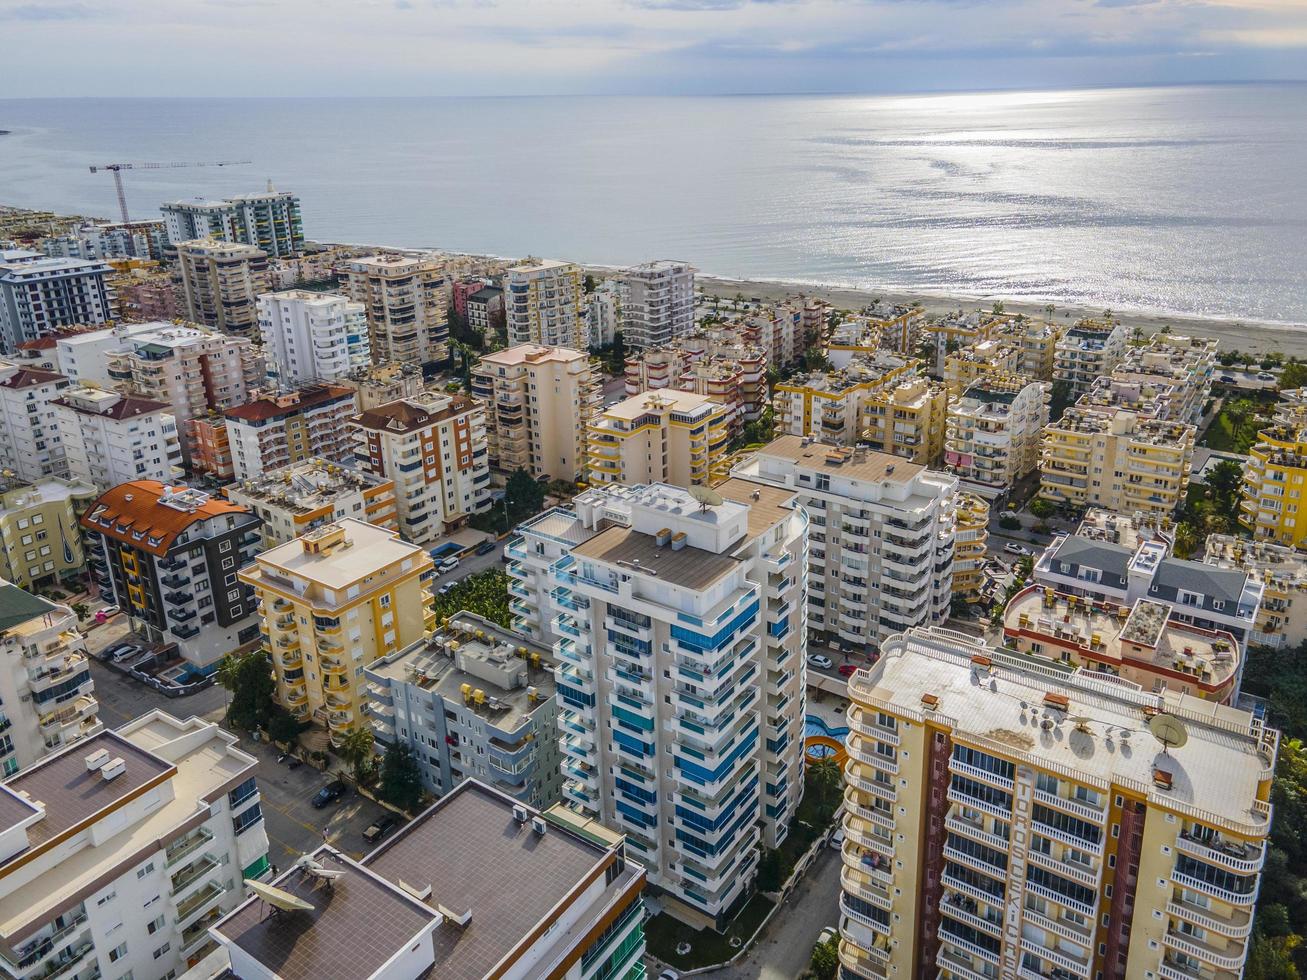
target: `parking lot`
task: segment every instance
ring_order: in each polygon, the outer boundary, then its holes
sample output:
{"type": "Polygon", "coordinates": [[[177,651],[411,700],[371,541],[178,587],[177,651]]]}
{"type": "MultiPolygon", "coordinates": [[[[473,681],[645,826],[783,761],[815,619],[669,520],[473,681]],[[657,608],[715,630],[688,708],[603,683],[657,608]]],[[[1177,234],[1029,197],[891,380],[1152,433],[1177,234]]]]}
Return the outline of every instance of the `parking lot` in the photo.
{"type": "MultiPolygon", "coordinates": [[[[310,804],[311,797],[331,778],[306,763],[293,770],[285,763],[277,764],[278,749],[274,746],[242,737],[241,748],[258,758],[260,765],[257,775],[262,796],[261,806],[270,843],[269,860],[282,868],[324,840],[355,858],[370,849],[362,839],[362,832],[384,809],[351,790],[343,800],[316,811],[310,804]]],[[[197,715],[211,721],[222,722],[228,693],[216,685],[191,695],[172,700],[93,659],[90,666],[95,682],[95,695],[100,703],[99,717],[106,727],[116,728],[156,707],[185,719],[197,715]]],[[[105,640],[92,634],[87,643],[94,650],[102,646],[105,640]]]]}

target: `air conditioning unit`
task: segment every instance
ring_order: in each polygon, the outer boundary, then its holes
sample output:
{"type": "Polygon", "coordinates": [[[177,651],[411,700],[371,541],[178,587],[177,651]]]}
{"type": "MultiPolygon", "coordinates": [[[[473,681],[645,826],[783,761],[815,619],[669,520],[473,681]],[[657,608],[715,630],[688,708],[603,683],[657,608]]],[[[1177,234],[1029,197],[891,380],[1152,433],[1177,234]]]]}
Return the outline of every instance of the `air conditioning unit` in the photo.
{"type": "Polygon", "coordinates": [[[547,825],[545,821],[542,817],[537,816],[532,818],[531,823],[533,831],[540,836],[546,835],[547,825]]]}

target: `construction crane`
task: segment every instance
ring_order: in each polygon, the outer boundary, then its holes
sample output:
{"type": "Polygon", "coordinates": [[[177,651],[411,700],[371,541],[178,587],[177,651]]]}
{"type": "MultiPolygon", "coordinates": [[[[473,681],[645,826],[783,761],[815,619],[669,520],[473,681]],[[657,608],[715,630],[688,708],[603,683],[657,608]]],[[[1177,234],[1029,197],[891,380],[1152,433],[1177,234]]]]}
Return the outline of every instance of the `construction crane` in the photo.
{"type": "Polygon", "coordinates": [[[109,171],[113,173],[118,201],[123,223],[130,222],[121,173],[125,170],[140,169],[160,169],[238,165],[252,163],[246,159],[241,161],[142,163],[115,163],[89,167],[90,172],[109,171]]]}

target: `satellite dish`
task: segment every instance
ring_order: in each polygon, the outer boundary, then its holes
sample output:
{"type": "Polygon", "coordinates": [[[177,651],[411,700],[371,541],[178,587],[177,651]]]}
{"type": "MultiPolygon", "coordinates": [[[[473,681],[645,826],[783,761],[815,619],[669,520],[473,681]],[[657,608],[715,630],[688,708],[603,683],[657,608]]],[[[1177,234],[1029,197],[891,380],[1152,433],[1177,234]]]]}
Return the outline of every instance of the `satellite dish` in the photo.
{"type": "Polygon", "coordinates": [[[1082,733],[1088,734],[1092,734],[1092,729],[1088,726],[1093,719],[1087,716],[1075,716],[1067,719],[1075,724],[1075,730],[1082,733]]]}
{"type": "Polygon", "coordinates": [[[245,884],[262,900],[277,909],[285,911],[300,910],[311,911],[315,909],[313,905],[282,889],[271,886],[256,880],[246,879],[245,884]]]}
{"type": "Polygon", "coordinates": [[[296,861],[296,867],[313,877],[330,882],[342,877],[345,873],[343,870],[329,869],[308,855],[304,855],[296,861]]]}
{"type": "Polygon", "coordinates": [[[698,485],[693,485],[688,488],[690,494],[695,500],[701,504],[701,510],[705,510],[710,506],[718,506],[724,503],[724,499],[720,493],[710,488],[698,485]]]}
{"type": "Polygon", "coordinates": [[[1181,747],[1186,744],[1188,736],[1187,731],[1181,721],[1173,715],[1159,714],[1149,720],[1149,729],[1152,734],[1163,746],[1164,754],[1168,754],[1169,747],[1181,747]]]}

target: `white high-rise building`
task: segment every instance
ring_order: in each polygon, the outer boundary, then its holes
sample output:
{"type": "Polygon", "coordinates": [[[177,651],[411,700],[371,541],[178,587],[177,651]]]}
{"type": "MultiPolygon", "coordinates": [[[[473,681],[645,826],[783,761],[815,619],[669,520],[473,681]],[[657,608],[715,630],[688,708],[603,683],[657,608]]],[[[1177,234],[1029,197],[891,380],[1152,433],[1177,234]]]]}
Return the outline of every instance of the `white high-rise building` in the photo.
{"type": "Polygon", "coordinates": [[[25,483],[37,483],[44,477],[66,475],[67,467],[54,409],[51,404],[69,388],[70,383],[64,375],[55,372],[17,366],[9,361],[0,361],[0,469],[11,471],[17,479],[25,483]]]}
{"type": "Polygon", "coordinates": [[[13,353],[21,343],[47,336],[69,326],[101,324],[117,317],[116,296],[105,280],[112,270],[103,262],[69,258],[46,258],[28,259],[20,257],[15,261],[0,261],[0,353],[13,353]]]}
{"type": "Polygon", "coordinates": [[[169,406],[162,402],[128,396],[104,389],[80,386],[66,389],[52,403],[57,430],[64,450],[68,475],[103,490],[128,481],[143,479],[170,483],[179,475],[182,456],[176,421],[169,406]]]}
{"type": "Polygon", "coordinates": [[[0,787],[6,830],[0,838],[0,963],[6,976],[27,980],[88,980],[93,977],[159,978],[179,975],[216,948],[208,927],[245,898],[244,879],[269,877],[268,844],[255,775],[257,759],[236,748],[236,737],[197,717],[184,721],[155,709],[116,731],[102,731],[16,774],[0,787]]]}
{"type": "Polygon", "coordinates": [[[258,312],[269,376],[282,385],[293,385],[308,381],[334,381],[356,369],[371,365],[371,350],[365,305],[338,295],[295,290],[263,294],[258,299],[258,312]]]}
{"type": "Polygon", "coordinates": [[[506,270],[503,279],[505,319],[509,346],[531,343],[539,345],[564,347],[584,351],[588,346],[588,330],[582,311],[582,273],[579,266],[568,262],[532,258],[506,270]]]}
{"type": "Polygon", "coordinates": [[[556,688],[563,755],[564,799],[574,808],[627,835],[629,853],[647,867],[670,912],[720,920],[754,881],[761,845],[774,848],[784,838],[802,795],[807,609],[807,517],[792,491],[732,479],[718,487],[724,503],[705,507],[685,489],[664,484],[584,492],[573,500],[577,521],[593,533],[553,565],[557,617],[556,688]]]}
{"type": "Polygon", "coordinates": [[[810,515],[809,625],[832,641],[859,648],[914,626],[942,623],[948,615],[952,589],[958,478],[889,454],[828,445],[793,436],[782,436],[733,468],[733,476],[766,485],[799,491],[798,501],[810,515]]]}
{"type": "Polygon", "coordinates": [[[664,347],[674,339],[692,331],[694,327],[694,268],[685,262],[661,260],[630,267],[619,278],[621,328],[625,347],[637,350],[664,347]]]}
{"type": "Polygon", "coordinates": [[[186,241],[211,238],[220,241],[251,245],[278,259],[303,252],[304,241],[298,197],[290,192],[277,192],[270,185],[266,192],[243,195],[219,201],[179,201],[162,205],[160,209],[166,226],[168,239],[173,246],[186,241]]]}

